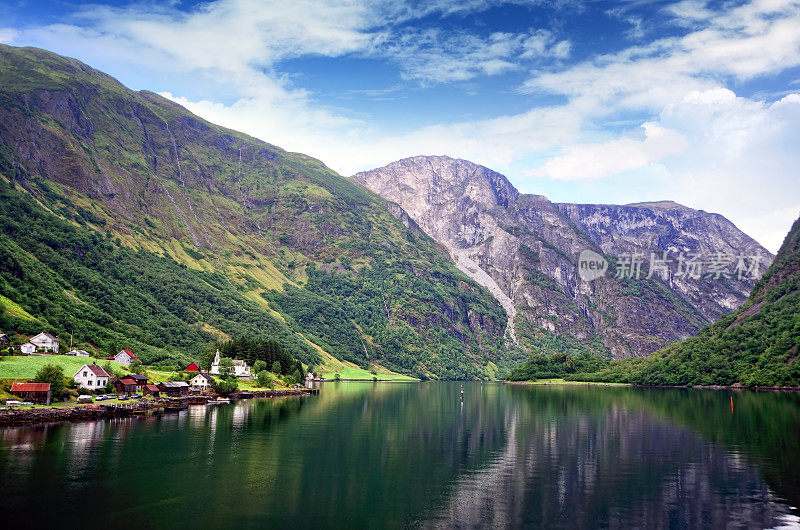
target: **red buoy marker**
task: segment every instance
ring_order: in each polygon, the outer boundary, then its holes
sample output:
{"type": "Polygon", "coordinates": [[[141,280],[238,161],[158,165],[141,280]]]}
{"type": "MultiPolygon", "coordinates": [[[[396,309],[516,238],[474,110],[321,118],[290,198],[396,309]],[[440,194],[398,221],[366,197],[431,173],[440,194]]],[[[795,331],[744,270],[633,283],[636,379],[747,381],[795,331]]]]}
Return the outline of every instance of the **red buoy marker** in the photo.
{"type": "Polygon", "coordinates": [[[731,395],[730,400],[731,413],[733,413],[733,398],[731,395]]]}

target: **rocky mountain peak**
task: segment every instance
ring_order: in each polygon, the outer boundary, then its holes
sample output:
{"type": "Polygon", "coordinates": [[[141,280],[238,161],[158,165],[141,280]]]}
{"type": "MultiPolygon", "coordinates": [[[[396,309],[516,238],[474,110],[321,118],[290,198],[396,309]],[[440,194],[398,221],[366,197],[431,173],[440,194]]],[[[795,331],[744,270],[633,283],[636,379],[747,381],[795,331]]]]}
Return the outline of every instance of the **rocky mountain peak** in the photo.
{"type": "Polygon", "coordinates": [[[519,198],[519,193],[503,175],[487,168],[466,160],[452,158],[448,156],[416,156],[394,162],[386,166],[379,171],[374,170],[358,173],[352,177],[373,190],[382,190],[386,193],[400,194],[409,198],[423,192],[427,203],[441,205],[458,198],[467,198],[484,208],[507,207],[519,198]]]}
{"type": "Polygon", "coordinates": [[[745,300],[753,284],[753,278],[667,278],[615,277],[614,271],[595,282],[583,282],[578,276],[578,257],[583,250],[592,250],[612,260],[624,254],[691,253],[704,255],[763,256],[758,272],[763,272],[773,256],[722,216],[692,209],[669,200],[621,205],[555,204],[543,196],[520,194],[502,174],[468,161],[446,157],[416,156],[352,176],[355,180],[403,208],[422,230],[446,247],[458,268],[489,289],[513,319],[507,336],[532,349],[564,351],[589,351],[621,357],[647,354],[675,340],[692,335],[704,325],[734,310],[745,300]]]}

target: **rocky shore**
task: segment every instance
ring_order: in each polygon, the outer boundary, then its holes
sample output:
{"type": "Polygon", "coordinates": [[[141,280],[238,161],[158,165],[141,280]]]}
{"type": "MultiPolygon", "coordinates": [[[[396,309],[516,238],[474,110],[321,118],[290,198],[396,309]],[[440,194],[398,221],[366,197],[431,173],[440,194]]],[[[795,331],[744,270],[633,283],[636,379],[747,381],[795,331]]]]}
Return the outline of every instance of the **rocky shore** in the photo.
{"type": "MultiPolygon", "coordinates": [[[[190,404],[203,404],[209,399],[217,398],[215,394],[205,396],[191,395],[186,397],[172,398],[163,397],[150,400],[137,400],[124,403],[107,404],[103,403],[58,407],[20,409],[10,409],[0,411],[0,425],[16,425],[61,422],[67,421],[72,422],[91,421],[134,416],[143,416],[185,410],[190,404]]],[[[230,396],[231,401],[259,398],[271,398],[275,397],[309,395],[319,392],[314,389],[284,389],[276,390],[240,391],[230,396]]]]}

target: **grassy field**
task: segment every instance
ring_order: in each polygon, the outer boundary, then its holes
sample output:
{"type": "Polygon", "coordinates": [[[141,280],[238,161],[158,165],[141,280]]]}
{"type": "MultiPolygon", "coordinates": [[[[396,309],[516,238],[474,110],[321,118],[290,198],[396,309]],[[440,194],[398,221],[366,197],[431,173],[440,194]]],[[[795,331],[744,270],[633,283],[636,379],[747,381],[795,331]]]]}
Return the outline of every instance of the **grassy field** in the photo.
{"type": "Polygon", "coordinates": [[[357,379],[372,380],[373,376],[383,380],[416,381],[419,379],[394,372],[380,365],[373,365],[373,369],[377,374],[370,373],[371,371],[363,369],[351,362],[339,360],[315,344],[310,342],[310,343],[316,350],[323,362],[315,367],[315,373],[326,379],[334,379],[336,373],[338,373],[342,379],[357,379]]]}
{"type": "Polygon", "coordinates": [[[37,320],[28,313],[20,306],[15,302],[8,298],[0,294],[0,302],[5,308],[5,312],[11,315],[28,320],[37,320]]]}
{"type": "MultiPolygon", "coordinates": [[[[37,371],[47,364],[54,364],[63,368],[65,376],[71,377],[85,364],[90,364],[96,360],[92,358],[68,356],[64,355],[54,355],[50,356],[0,356],[0,379],[29,379],[35,377],[37,371]]],[[[104,365],[109,362],[116,370],[123,371],[127,371],[127,368],[118,363],[111,361],[98,360],[96,364],[104,365]]]]}
{"type": "Polygon", "coordinates": [[[557,385],[590,386],[632,386],[626,383],[613,383],[593,382],[573,381],[569,381],[559,378],[552,378],[550,379],[541,379],[533,381],[526,381],[512,382],[507,384],[531,385],[534,386],[557,385]]]}
{"type": "Polygon", "coordinates": [[[338,372],[342,379],[357,379],[372,380],[373,376],[381,380],[412,381],[417,381],[417,379],[412,377],[388,371],[383,372],[377,369],[375,374],[355,366],[341,366],[333,368],[324,366],[319,371],[322,377],[326,379],[333,379],[338,372]],[[335,369],[337,371],[331,371],[335,369]]]}

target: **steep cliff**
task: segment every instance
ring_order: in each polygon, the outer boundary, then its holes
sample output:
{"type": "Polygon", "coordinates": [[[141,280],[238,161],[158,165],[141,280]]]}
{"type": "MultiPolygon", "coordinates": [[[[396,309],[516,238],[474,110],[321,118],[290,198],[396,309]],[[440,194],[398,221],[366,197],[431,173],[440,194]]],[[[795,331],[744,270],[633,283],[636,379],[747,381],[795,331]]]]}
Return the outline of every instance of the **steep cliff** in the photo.
{"type": "Polygon", "coordinates": [[[639,253],[649,259],[651,251],[663,259],[663,252],[688,254],[707,253],[704,260],[720,253],[749,256],[759,253],[764,257],[757,270],[764,271],[772,255],[722,217],[668,203],[616,206],[554,204],[543,196],[520,194],[503,175],[468,161],[439,156],[418,156],[398,161],[381,168],[356,174],[352,177],[388,200],[398,203],[425,232],[446,247],[457,266],[492,292],[513,318],[514,327],[507,330],[507,338],[535,351],[589,352],[621,357],[646,355],[676,340],[693,335],[705,325],[736,308],[745,298],[754,280],[750,276],[710,278],[705,270],[698,279],[680,273],[675,262],[670,270],[647,279],[649,268],[645,262],[639,275],[623,274],[625,254],[639,253]],[[580,254],[589,249],[608,262],[608,273],[592,281],[582,281],[578,273],[580,254]]]}
{"type": "Polygon", "coordinates": [[[636,253],[648,258],[653,251],[662,260],[664,250],[673,262],[666,284],[694,306],[708,321],[713,322],[737,308],[745,301],[752,287],[754,274],[734,272],[741,256],[746,268],[752,267],[755,256],[760,256],[758,275],[763,274],[772,259],[772,255],[723,216],[692,209],[670,201],[620,205],[558,204],[559,209],[576,224],[608,255],[618,256],[636,253]],[[693,256],[703,256],[706,261],[717,258],[731,261],[728,265],[729,277],[711,277],[705,272],[698,278],[676,274],[675,262],[681,255],[688,260],[693,256]]]}
{"type": "MultiPolygon", "coordinates": [[[[703,330],[694,337],[671,346],[658,353],[637,369],[629,370],[628,380],[640,384],[663,385],[725,385],[764,386],[800,386],[800,364],[797,359],[800,346],[800,218],[794,224],[770,267],[755,285],[749,298],[738,310],[703,330]]],[[[611,372],[626,372],[625,367],[612,367],[611,372]]]]}

